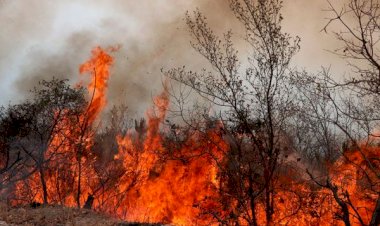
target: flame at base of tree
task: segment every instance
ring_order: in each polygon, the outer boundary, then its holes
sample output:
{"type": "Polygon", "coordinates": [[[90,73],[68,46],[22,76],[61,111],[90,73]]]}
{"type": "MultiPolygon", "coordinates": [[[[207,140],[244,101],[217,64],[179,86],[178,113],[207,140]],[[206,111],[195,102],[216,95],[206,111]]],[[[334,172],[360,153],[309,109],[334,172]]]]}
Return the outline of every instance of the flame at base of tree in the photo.
{"type": "MultiPolygon", "coordinates": [[[[241,210],[244,200],[232,200],[228,193],[221,192],[226,183],[220,169],[226,166],[229,145],[223,134],[223,125],[217,122],[206,131],[189,131],[186,137],[179,145],[166,137],[168,130],[176,128],[162,128],[169,102],[168,94],[164,92],[155,98],[156,108],[148,111],[146,124],[117,137],[118,150],[113,160],[104,166],[93,151],[95,131],[91,129],[106,104],[106,92],[110,66],[113,64],[113,58],[104,50],[98,47],[94,49],[92,58],[80,67],[81,73],[89,73],[93,76],[88,88],[90,102],[79,119],[68,116],[60,122],[59,129],[60,133],[53,137],[44,158],[49,160],[42,173],[35,170],[30,172],[30,176],[16,184],[13,205],[35,202],[44,202],[40,178],[42,174],[47,185],[48,203],[72,206],[83,205],[90,197],[94,198],[92,206],[95,210],[113,215],[129,221],[172,223],[176,225],[211,225],[221,223],[224,219],[236,217],[243,225],[247,222],[243,215],[238,215],[236,211],[246,211],[249,218],[252,211],[241,210]]],[[[344,224],[338,218],[340,210],[330,189],[317,187],[303,175],[299,177],[295,169],[280,174],[274,188],[274,208],[273,223],[280,225],[309,225],[344,224]]],[[[370,221],[369,217],[374,208],[379,188],[370,185],[380,185],[376,175],[365,173],[370,164],[380,167],[378,162],[365,159],[363,152],[372,159],[378,159],[380,147],[367,147],[360,150],[349,151],[329,168],[332,183],[339,184],[338,195],[351,201],[358,209],[350,208],[351,221],[356,224],[360,223],[355,217],[358,213],[366,224],[370,221]]],[[[257,199],[255,214],[259,225],[265,224],[265,210],[263,200],[257,199]]]]}
{"type": "Polygon", "coordinates": [[[333,166],[329,167],[330,175],[332,182],[339,186],[338,193],[342,198],[342,200],[352,205],[350,207],[350,221],[358,225],[362,224],[358,218],[360,217],[364,224],[369,224],[377,201],[380,190],[380,180],[374,169],[379,169],[380,165],[379,159],[380,151],[379,145],[373,146],[363,145],[360,147],[354,148],[351,150],[346,150],[343,156],[336,161],[333,166]]]}
{"type": "MultiPolygon", "coordinates": [[[[79,117],[72,118],[69,111],[63,112],[64,116],[62,121],[57,125],[44,155],[44,159],[47,160],[47,165],[43,167],[44,169],[32,173],[31,177],[17,183],[15,192],[16,196],[25,199],[25,194],[28,194],[27,201],[39,202],[43,204],[43,196],[41,192],[41,174],[46,182],[49,203],[57,203],[69,206],[76,206],[75,197],[80,193],[79,201],[78,205],[84,202],[86,198],[91,192],[91,187],[95,174],[93,165],[96,158],[91,151],[94,133],[90,128],[105,106],[106,102],[106,96],[107,82],[109,78],[109,69],[113,62],[113,58],[104,50],[99,47],[93,49],[92,54],[92,58],[80,66],[80,73],[90,73],[92,76],[88,88],[90,99],[89,103],[79,117]]],[[[55,115],[62,114],[58,109],[55,115]]]]}

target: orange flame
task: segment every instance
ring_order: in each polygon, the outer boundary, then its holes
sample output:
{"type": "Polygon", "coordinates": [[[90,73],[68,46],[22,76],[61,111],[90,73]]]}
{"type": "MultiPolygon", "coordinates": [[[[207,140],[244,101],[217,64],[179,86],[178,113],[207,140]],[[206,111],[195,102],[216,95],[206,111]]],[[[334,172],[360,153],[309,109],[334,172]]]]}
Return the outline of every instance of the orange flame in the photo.
{"type": "MultiPolygon", "coordinates": [[[[58,124],[53,135],[52,140],[45,153],[45,159],[47,163],[42,173],[45,175],[49,203],[58,203],[70,206],[75,206],[75,185],[79,184],[78,169],[78,163],[85,165],[81,170],[82,175],[80,178],[82,198],[80,203],[84,202],[91,190],[90,186],[93,182],[89,178],[93,177],[94,173],[93,165],[95,160],[90,150],[93,144],[93,131],[86,128],[91,128],[94,122],[102,111],[106,104],[106,96],[107,84],[109,77],[109,69],[113,62],[113,59],[104,49],[97,47],[92,50],[92,58],[80,66],[80,73],[89,73],[93,76],[88,88],[91,98],[89,104],[78,120],[73,121],[68,117],[64,117],[58,124]]],[[[43,202],[43,197],[40,179],[39,172],[34,172],[29,178],[16,184],[15,196],[25,198],[25,194],[28,194],[26,202],[43,202]]]]}
{"type": "MultiPolygon", "coordinates": [[[[94,130],[79,136],[81,131],[76,131],[69,118],[62,120],[59,125],[64,132],[54,138],[46,153],[46,158],[51,160],[44,171],[49,195],[49,203],[57,203],[68,206],[75,206],[75,196],[77,192],[74,185],[81,183],[81,204],[91,195],[95,198],[93,208],[129,221],[154,222],[168,223],[176,225],[218,225],[211,215],[202,215],[203,212],[221,212],[223,216],[230,214],[232,209],[237,207],[237,202],[229,207],[222,206],[219,202],[221,198],[219,191],[222,182],[219,176],[219,168],[229,149],[228,143],[220,131],[223,125],[218,125],[205,131],[190,131],[179,144],[164,132],[174,128],[167,128],[163,125],[169,105],[169,95],[165,91],[154,99],[156,106],[147,112],[147,126],[128,131],[126,135],[120,135],[116,137],[118,149],[113,161],[104,168],[98,169],[97,158],[91,151],[94,141],[94,130]],[[80,163],[83,167],[80,182],[78,175],[78,164],[74,163],[80,163]],[[77,146],[83,146],[85,150],[78,158],[77,146]],[[107,185],[103,182],[111,178],[113,182],[107,185]],[[106,179],[100,177],[105,173],[106,179]]],[[[328,224],[343,225],[336,217],[339,207],[334,200],[330,190],[317,187],[312,183],[294,176],[283,174],[278,180],[274,199],[275,209],[273,220],[277,225],[324,225],[328,224]]],[[[346,191],[350,194],[352,202],[366,223],[370,221],[369,217],[374,208],[378,189],[370,186],[379,184],[378,178],[372,174],[363,175],[363,170],[369,167],[364,155],[374,159],[379,157],[380,147],[367,147],[360,150],[346,152],[345,156],[335,162],[329,172],[332,182],[340,185],[340,194],[346,191]]],[[[106,106],[106,94],[113,58],[104,50],[98,47],[92,50],[92,58],[80,66],[80,74],[89,73],[92,77],[87,89],[91,100],[79,123],[90,128],[106,106]]],[[[15,195],[19,199],[24,198],[19,203],[36,201],[43,202],[39,174],[35,171],[29,178],[16,184],[15,195]]],[[[264,207],[258,202],[257,217],[259,225],[266,224],[264,207]]],[[[354,216],[352,207],[350,211],[353,224],[360,224],[354,216]]],[[[246,222],[240,219],[242,226],[246,222]]]]}
{"type": "Polygon", "coordinates": [[[220,148],[227,149],[226,143],[212,131],[208,132],[213,142],[206,143],[202,145],[199,145],[196,134],[188,139],[182,150],[175,150],[182,152],[190,152],[195,155],[198,154],[197,158],[182,161],[170,159],[160,159],[160,154],[166,151],[162,145],[163,140],[160,134],[159,126],[165,117],[166,111],[168,104],[168,95],[164,92],[154,100],[158,105],[159,111],[156,117],[153,111],[148,113],[148,126],[146,136],[141,143],[135,141],[133,131],[124,137],[118,137],[119,153],[116,158],[123,161],[124,167],[134,169],[140,172],[138,181],[132,188],[130,187],[131,181],[129,177],[122,178],[119,188],[120,192],[125,191],[126,188],[130,188],[127,193],[126,198],[121,205],[122,207],[118,212],[119,216],[131,221],[172,223],[178,225],[206,224],[200,219],[197,221],[200,210],[196,206],[208,196],[212,196],[216,190],[216,184],[212,183],[216,180],[216,166],[211,163],[211,155],[202,154],[206,149],[211,153],[220,153],[220,148]],[[132,153],[140,153],[138,157],[132,153]],[[124,211],[128,211],[125,216],[124,211]]]}
{"type": "Polygon", "coordinates": [[[108,85],[108,81],[110,74],[109,70],[113,63],[113,59],[106,51],[99,47],[97,47],[92,50],[92,58],[80,66],[79,70],[81,74],[90,73],[92,79],[88,86],[88,90],[90,94],[91,99],[88,111],[89,118],[88,121],[90,124],[95,120],[106,105],[106,93],[108,85]]]}

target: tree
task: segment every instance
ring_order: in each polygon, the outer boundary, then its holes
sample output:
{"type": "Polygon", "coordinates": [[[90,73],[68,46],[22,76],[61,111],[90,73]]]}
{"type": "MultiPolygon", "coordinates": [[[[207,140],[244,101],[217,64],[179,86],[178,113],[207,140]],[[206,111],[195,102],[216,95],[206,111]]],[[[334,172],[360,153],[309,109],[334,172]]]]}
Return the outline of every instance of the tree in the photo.
{"type": "Polygon", "coordinates": [[[63,80],[54,79],[50,81],[41,81],[40,86],[32,91],[32,98],[20,104],[11,106],[7,109],[6,120],[3,120],[3,126],[7,121],[11,123],[12,127],[17,129],[17,132],[13,134],[2,134],[2,136],[12,140],[10,148],[21,154],[25,160],[23,165],[26,169],[25,175],[21,175],[21,179],[36,172],[39,176],[42,192],[42,199],[44,204],[48,204],[49,196],[46,181],[46,174],[52,159],[62,158],[63,153],[61,149],[64,147],[73,147],[69,135],[70,131],[75,131],[71,126],[78,125],[74,122],[79,118],[78,115],[82,114],[83,109],[86,105],[83,89],[72,88],[63,80]]]}
{"type": "MultiPolygon", "coordinates": [[[[0,175],[5,173],[17,166],[18,163],[22,160],[20,156],[20,152],[13,152],[10,147],[11,142],[13,137],[19,136],[23,136],[26,131],[18,128],[24,128],[24,125],[28,123],[28,119],[20,119],[18,116],[18,112],[14,111],[9,111],[4,108],[0,108],[0,152],[1,157],[0,168],[0,175]]],[[[2,185],[4,182],[2,180],[2,185]]]]}
{"type": "Polygon", "coordinates": [[[378,136],[376,129],[379,125],[379,108],[380,60],[379,56],[380,12],[380,5],[377,1],[367,0],[350,0],[339,9],[329,1],[330,19],[323,31],[330,32],[333,25],[333,34],[342,45],[333,52],[347,61],[351,71],[351,76],[346,78],[342,81],[338,81],[331,76],[329,70],[324,70],[316,76],[304,74],[297,77],[298,89],[303,96],[301,97],[303,104],[303,117],[316,121],[320,124],[324,124],[323,130],[317,128],[312,136],[318,137],[318,134],[329,134],[320,140],[319,147],[331,150],[329,139],[334,136],[341,138],[335,140],[335,158],[331,162],[335,168],[342,166],[350,169],[349,175],[335,170],[326,170],[317,177],[309,172],[310,177],[319,185],[330,190],[339,208],[338,215],[347,226],[354,223],[376,225],[380,224],[380,191],[378,187],[380,173],[378,151],[378,136]],[[346,180],[352,177],[356,190],[349,189],[346,185],[342,185],[336,180],[337,176],[346,180]],[[358,200],[367,200],[367,205],[363,206],[353,199],[355,195],[358,200]]]}
{"type": "MultiPolygon", "coordinates": [[[[221,112],[212,116],[222,123],[225,136],[230,138],[230,150],[227,156],[227,160],[218,163],[227,183],[220,189],[223,194],[233,196],[227,205],[234,205],[235,209],[230,215],[222,217],[221,215],[215,216],[221,223],[232,222],[236,224],[243,221],[251,225],[256,225],[260,223],[258,217],[260,207],[264,206],[266,223],[271,225],[276,207],[274,201],[278,187],[277,183],[281,166],[287,151],[290,147],[286,133],[291,117],[294,113],[293,90],[289,83],[292,70],[290,64],[291,59],[299,50],[299,37],[293,38],[282,32],[281,25],[282,17],[280,13],[282,2],[277,0],[260,0],[256,1],[240,0],[230,0],[230,7],[236,17],[244,26],[246,33],[246,41],[252,47],[252,52],[248,59],[249,65],[242,73],[240,69],[241,62],[232,42],[232,31],[226,33],[223,40],[219,39],[209,27],[204,16],[198,10],[194,14],[194,18],[187,14],[186,21],[193,39],[192,46],[212,65],[212,71],[204,70],[200,72],[187,71],[185,67],[165,71],[166,76],[190,89],[211,103],[214,109],[221,112]]],[[[172,94],[178,107],[180,115],[185,118],[184,100],[186,91],[172,94]]],[[[204,111],[197,115],[198,124],[193,121],[187,124],[200,125],[199,120],[207,121],[209,117],[204,111]]],[[[192,127],[197,130],[206,131],[204,127],[192,127]]]]}

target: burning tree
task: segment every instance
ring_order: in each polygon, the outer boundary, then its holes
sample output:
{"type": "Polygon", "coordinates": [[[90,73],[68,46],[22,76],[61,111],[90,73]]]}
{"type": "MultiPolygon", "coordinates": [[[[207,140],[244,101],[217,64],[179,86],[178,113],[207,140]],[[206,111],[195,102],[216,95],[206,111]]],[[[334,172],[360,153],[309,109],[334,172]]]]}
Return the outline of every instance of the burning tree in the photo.
{"type": "Polygon", "coordinates": [[[347,31],[335,34],[344,43],[343,56],[355,60],[359,59],[368,64],[353,64],[356,73],[363,75],[340,83],[332,79],[327,69],[316,75],[297,71],[291,65],[292,58],[299,50],[300,39],[282,31],[281,0],[229,0],[230,8],[245,29],[245,41],[251,49],[247,62],[243,61],[233,43],[233,35],[230,30],[221,39],[210,29],[204,16],[199,10],[185,16],[192,39],[191,45],[211,64],[211,70],[189,71],[184,66],[163,72],[170,79],[165,83],[163,92],[154,98],[155,106],[147,111],[145,120],[135,121],[135,128],[128,125],[125,106],[113,108],[109,124],[100,124],[100,115],[106,105],[106,90],[113,58],[109,53],[115,49],[94,48],[90,59],[80,66],[80,72],[92,76],[86,91],[80,86],[73,88],[62,80],[42,81],[40,88],[34,90],[32,100],[0,110],[0,151],[4,158],[0,166],[0,175],[4,186],[14,188],[11,204],[23,204],[32,202],[57,203],[68,206],[92,208],[127,220],[168,223],[180,225],[253,225],[296,224],[306,225],[345,224],[377,225],[379,221],[379,192],[378,123],[378,78],[380,74],[377,55],[378,13],[379,5],[369,0],[352,0],[347,9],[340,12],[330,8],[335,15],[331,22],[339,21],[347,31]],[[357,27],[351,27],[343,18],[352,13],[359,23],[357,27]],[[200,95],[201,101],[188,108],[187,99],[197,100],[200,95]]]}
{"type": "Polygon", "coordinates": [[[281,1],[234,1],[229,2],[232,10],[244,26],[247,34],[246,40],[253,48],[253,53],[249,59],[250,66],[245,71],[241,71],[237,52],[233,47],[231,31],[224,35],[224,40],[220,40],[207,25],[206,19],[198,10],[193,17],[188,15],[186,21],[193,38],[192,46],[210,62],[213,70],[198,72],[188,71],[183,67],[164,72],[168,77],[179,83],[178,89],[174,88],[172,96],[178,109],[175,111],[192,130],[205,131],[210,125],[210,121],[216,120],[222,124],[223,136],[230,146],[222,161],[216,158],[219,172],[219,201],[221,205],[218,210],[203,209],[223,224],[239,224],[244,222],[250,225],[291,222],[301,223],[301,219],[319,224],[330,222],[337,218],[346,224],[355,223],[376,225],[378,221],[378,193],[378,177],[377,136],[372,129],[378,126],[377,91],[378,64],[376,51],[378,28],[378,3],[371,1],[353,1],[340,12],[331,7],[336,16],[329,22],[340,21],[346,30],[334,33],[344,42],[343,53],[344,57],[368,61],[368,65],[353,65],[356,73],[361,73],[362,79],[354,78],[343,84],[334,81],[326,70],[317,75],[292,70],[289,63],[292,57],[299,49],[299,38],[292,39],[288,34],[281,32],[281,1]],[[208,108],[199,107],[195,114],[186,108],[186,98],[190,96],[193,91],[211,104],[212,108],[220,113],[210,115],[208,108]],[[352,12],[359,25],[351,28],[343,18],[352,12]],[[324,189],[318,189],[307,182],[306,171],[316,184],[324,189]],[[322,182],[316,175],[329,175],[322,182]],[[311,166],[317,166],[312,173],[305,170],[311,166]],[[310,161],[301,161],[301,156],[310,161]],[[325,200],[335,201],[334,205],[325,200]],[[363,98],[369,101],[363,103],[363,98]],[[295,222],[291,220],[298,216],[295,222]]]}
{"type": "Polygon", "coordinates": [[[364,225],[376,225],[380,224],[379,173],[379,143],[378,138],[379,116],[379,77],[380,73],[378,45],[380,30],[379,12],[380,6],[377,1],[365,0],[351,0],[343,5],[341,9],[329,2],[331,18],[324,29],[327,33],[333,27],[333,33],[342,45],[332,52],[347,60],[348,64],[352,70],[352,76],[339,81],[332,77],[329,70],[325,69],[317,75],[312,75],[305,73],[300,74],[296,79],[301,95],[302,108],[300,109],[301,121],[307,120],[310,125],[309,136],[319,139],[314,139],[314,153],[320,157],[317,164],[324,166],[322,170],[320,166],[309,173],[312,180],[321,187],[329,190],[335,201],[336,207],[335,211],[337,218],[341,219],[345,225],[357,224],[364,225]]]}
{"type": "Polygon", "coordinates": [[[46,179],[47,174],[50,174],[49,170],[51,169],[50,165],[53,160],[58,162],[57,158],[62,160],[63,155],[60,151],[62,147],[72,147],[71,141],[65,132],[74,130],[68,127],[76,124],[78,116],[86,105],[83,89],[73,89],[63,80],[54,79],[50,81],[41,81],[41,88],[36,88],[32,91],[33,99],[28,100],[24,103],[8,107],[7,116],[2,122],[3,127],[7,122],[18,131],[14,134],[10,134],[6,136],[9,141],[9,148],[14,152],[21,153],[19,158],[22,159],[22,170],[17,166],[17,172],[13,172],[18,175],[14,180],[19,180],[33,175],[39,178],[39,185],[35,185],[41,189],[39,200],[46,204],[49,202],[49,191],[46,179]]]}
{"type": "Polygon", "coordinates": [[[16,183],[15,195],[17,203],[29,202],[58,203],[68,205],[76,204],[80,208],[84,202],[98,186],[96,170],[94,168],[97,158],[96,153],[91,151],[95,132],[94,123],[105,104],[105,91],[109,74],[108,68],[112,63],[112,57],[100,48],[94,48],[93,53],[93,58],[81,67],[81,73],[91,72],[92,81],[89,85],[90,97],[86,96],[84,88],[80,86],[73,88],[69,86],[65,80],[42,81],[41,86],[33,90],[34,97],[22,104],[11,106],[7,109],[2,125],[5,132],[7,128],[12,127],[16,128],[15,134],[11,130],[1,136],[8,142],[8,146],[13,153],[21,153],[18,157],[18,167],[3,177],[10,178],[16,183]],[[26,200],[17,200],[21,198],[26,200]]]}
{"type": "MultiPolygon", "coordinates": [[[[282,32],[281,25],[282,17],[280,11],[282,7],[282,2],[275,0],[243,1],[232,0],[229,5],[237,18],[244,26],[246,33],[246,41],[253,49],[248,61],[249,65],[244,72],[240,70],[241,63],[238,58],[238,53],[231,40],[232,32],[227,32],[221,41],[208,26],[205,18],[198,10],[194,14],[194,18],[187,14],[186,21],[193,39],[192,45],[211,65],[213,70],[197,72],[187,71],[185,67],[170,70],[165,72],[168,77],[189,88],[211,103],[220,113],[212,116],[223,125],[223,130],[230,145],[230,149],[223,160],[218,162],[221,180],[219,190],[222,194],[221,203],[230,214],[210,213],[223,224],[237,224],[241,223],[255,225],[275,222],[274,216],[278,210],[277,200],[278,194],[284,184],[280,185],[279,181],[282,170],[290,161],[286,160],[292,149],[290,140],[286,132],[290,127],[291,117],[295,113],[294,90],[289,82],[293,72],[290,63],[292,58],[299,50],[299,37],[293,38],[286,33],[282,32]]],[[[181,90],[179,94],[173,93],[180,115],[196,130],[204,131],[206,124],[197,128],[193,125],[200,125],[199,120],[208,121],[211,115],[200,112],[195,122],[187,121],[184,107],[186,90],[181,90]]]]}

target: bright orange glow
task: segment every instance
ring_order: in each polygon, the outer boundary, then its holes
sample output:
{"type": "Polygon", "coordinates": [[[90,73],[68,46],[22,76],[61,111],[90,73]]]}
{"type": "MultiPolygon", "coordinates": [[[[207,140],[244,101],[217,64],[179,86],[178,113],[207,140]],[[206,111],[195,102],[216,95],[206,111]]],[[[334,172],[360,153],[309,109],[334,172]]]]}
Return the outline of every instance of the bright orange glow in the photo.
{"type": "MultiPolygon", "coordinates": [[[[139,171],[139,177],[136,185],[126,193],[126,198],[118,211],[119,216],[131,221],[142,221],[169,223],[173,223],[177,225],[206,224],[201,219],[197,220],[200,210],[196,207],[208,196],[212,196],[216,191],[216,166],[213,166],[210,153],[216,155],[222,151],[217,149],[227,149],[226,143],[212,131],[209,132],[210,141],[201,145],[196,142],[201,142],[196,134],[188,139],[182,150],[174,150],[200,156],[196,158],[182,161],[171,159],[160,159],[159,156],[165,152],[163,145],[159,127],[165,117],[166,110],[168,105],[168,98],[165,92],[156,98],[155,102],[159,109],[156,116],[152,110],[148,114],[148,125],[146,137],[141,140],[138,135],[131,132],[126,136],[118,138],[119,150],[119,154],[115,157],[122,161],[125,168],[139,171]],[[205,150],[210,154],[205,154],[205,150]],[[137,156],[133,153],[139,153],[137,156]],[[124,215],[124,211],[128,212],[124,215]]],[[[118,189],[122,192],[129,188],[131,181],[131,177],[121,178],[118,189]]]]}
{"type": "MultiPolygon", "coordinates": [[[[356,210],[358,212],[365,224],[369,224],[376,202],[380,188],[380,180],[373,169],[379,169],[380,166],[378,161],[380,152],[380,147],[374,146],[362,146],[360,149],[348,150],[334,165],[330,167],[330,175],[333,182],[339,186],[339,193],[342,197],[346,191],[349,195],[349,198],[356,210]]],[[[357,214],[353,208],[350,208],[350,221],[360,226],[360,223],[356,217],[353,217],[357,214]]]]}
{"type": "MultiPolygon", "coordinates": [[[[154,99],[155,106],[146,113],[146,125],[142,123],[141,128],[130,129],[126,134],[119,134],[116,138],[118,149],[111,163],[102,165],[93,150],[95,131],[90,129],[83,134],[83,128],[92,128],[106,105],[106,96],[113,59],[106,50],[97,47],[92,52],[92,57],[80,66],[80,73],[92,75],[88,87],[89,103],[78,121],[64,116],[57,126],[61,132],[54,136],[45,154],[45,158],[50,160],[43,170],[47,186],[48,202],[69,206],[77,206],[78,183],[80,186],[80,206],[84,204],[89,196],[94,196],[93,209],[130,221],[170,223],[176,225],[217,225],[217,221],[212,216],[212,212],[219,212],[221,216],[233,215],[233,210],[241,207],[236,200],[227,207],[222,205],[224,196],[220,195],[220,189],[224,182],[220,175],[220,167],[224,167],[226,157],[230,150],[228,140],[222,132],[224,126],[218,121],[206,131],[189,130],[179,143],[171,136],[171,132],[179,136],[175,128],[168,128],[164,124],[170,100],[168,93],[164,91],[154,99]]],[[[340,211],[330,189],[319,187],[307,178],[306,173],[289,170],[285,173],[281,173],[275,184],[273,221],[275,225],[344,225],[335,215],[340,211]]],[[[353,204],[360,208],[356,210],[367,224],[373,211],[379,189],[379,179],[370,168],[380,166],[369,159],[379,159],[380,147],[363,147],[359,150],[347,150],[343,156],[330,166],[326,173],[339,188],[339,195],[343,197],[347,191],[353,204]]],[[[16,198],[14,204],[36,202],[44,202],[39,172],[35,170],[28,178],[17,183],[14,194],[16,198]]],[[[262,200],[257,203],[256,215],[259,225],[265,225],[265,212],[262,200]]],[[[350,207],[351,220],[354,225],[359,223],[355,217],[356,211],[350,207]]],[[[244,225],[245,219],[237,219],[244,225]]]]}
{"type": "Polygon", "coordinates": [[[89,94],[91,99],[88,111],[88,123],[91,124],[95,120],[106,105],[106,93],[108,85],[107,83],[110,75],[109,71],[110,67],[113,63],[113,58],[104,50],[99,47],[92,50],[92,58],[80,66],[79,70],[81,74],[88,73],[92,76],[91,81],[88,87],[89,94]]]}
{"type": "MultiPolygon", "coordinates": [[[[73,119],[61,112],[57,111],[56,117],[61,119],[56,126],[52,139],[44,155],[44,159],[47,165],[44,168],[43,172],[47,186],[48,200],[49,203],[58,203],[63,205],[72,206],[76,206],[75,197],[77,192],[76,187],[80,179],[81,191],[80,203],[84,203],[88,196],[92,191],[90,187],[94,181],[91,180],[95,174],[93,166],[95,159],[91,151],[93,144],[93,131],[86,129],[91,127],[105,106],[106,102],[106,96],[107,82],[109,78],[109,69],[113,62],[113,58],[104,50],[99,47],[92,50],[92,58],[80,66],[80,73],[90,73],[91,77],[91,81],[88,86],[88,90],[90,98],[88,105],[81,116],[73,119]],[[79,165],[84,165],[79,171],[79,165]]],[[[16,184],[16,188],[15,195],[24,199],[27,198],[26,202],[43,202],[43,197],[40,179],[40,174],[37,170],[27,179],[16,184]],[[24,196],[28,193],[28,197],[24,196]]]]}

